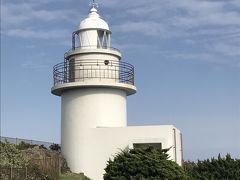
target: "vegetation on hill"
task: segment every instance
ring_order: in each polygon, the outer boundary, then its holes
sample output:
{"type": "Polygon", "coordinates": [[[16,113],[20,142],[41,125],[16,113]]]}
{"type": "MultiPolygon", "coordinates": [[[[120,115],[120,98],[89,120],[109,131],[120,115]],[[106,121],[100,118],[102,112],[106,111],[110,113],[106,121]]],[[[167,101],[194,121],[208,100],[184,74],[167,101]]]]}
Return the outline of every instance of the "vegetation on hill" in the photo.
{"type": "Polygon", "coordinates": [[[183,180],[188,179],[188,177],[182,168],[176,163],[167,159],[169,159],[167,152],[169,149],[160,150],[154,148],[150,146],[146,148],[139,148],[128,150],[123,151],[116,155],[113,160],[109,160],[106,168],[105,169],[104,180],[112,180],[114,179],[123,180],[127,179],[132,180],[138,179],[141,180],[164,180],[168,179],[177,180],[183,180]]]}
{"type": "Polygon", "coordinates": [[[54,144],[47,149],[44,145],[39,145],[22,142],[17,145],[11,144],[7,142],[0,142],[0,179],[3,180],[11,179],[11,173],[14,179],[25,179],[27,174],[27,179],[42,180],[53,180],[57,179],[64,180],[90,180],[82,174],[75,174],[71,173],[64,158],[61,156],[60,149],[61,149],[58,144],[54,144]],[[62,174],[59,178],[59,170],[62,174]],[[61,167],[61,169],[58,168],[61,167]]]}
{"type": "Polygon", "coordinates": [[[26,143],[22,141],[17,145],[14,146],[19,150],[24,150],[33,148],[38,145],[26,143]]]}
{"type": "Polygon", "coordinates": [[[7,142],[6,143],[0,142],[0,157],[1,155],[0,162],[0,170],[1,168],[0,179],[6,180],[4,179],[11,179],[10,176],[13,175],[15,179],[19,179],[27,177],[26,176],[26,166],[28,170],[27,178],[36,180],[49,179],[47,174],[46,174],[42,171],[38,167],[36,164],[32,164],[31,159],[23,153],[23,149],[22,151],[24,145],[22,144],[19,146],[14,145],[7,142]],[[11,169],[11,175],[10,173],[10,168],[11,169]]]}
{"type": "Polygon", "coordinates": [[[80,174],[71,173],[68,173],[60,175],[59,180],[90,180],[88,177],[84,176],[85,175],[80,173],[80,174]]]}
{"type": "Polygon", "coordinates": [[[60,152],[61,148],[59,144],[52,144],[52,146],[51,144],[49,148],[53,151],[55,151],[60,152]]]}
{"type": "Polygon", "coordinates": [[[0,166],[4,166],[18,168],[24,167],[28,165],[29,163],[27,158],[23,156],[22,152],[14,145],[9,143],[4,143],[0,142],[0,156],[1,154],[0,162],[0,166]]]}
{"type": "Polygon", "coordinates": [[[240,159],[233,159],[229,154],[224,157],[218,156],[218,158],[214,158],[208,159],[201,161],[196,162],[187,161],[183,163],[183,168],[178,166],[175,162],[168,160],[167,149],[163,150],[154,149],[152,146],[144,149],[138,149],[126,150],[121,152],[115,156],[113,160],[109,160],[106,168],[105,169],[104,180],[122,180],[126,179],[133,180],[137,179],[142,180],[185,180],[183,179],[192,180],[240,180],[240,159]]]}
{"type": "Polygon", "coordinates": [[[191,179],[192,180],[240,180],[240,159],[233,159],[229,154],[225,156],[227,157],[222,157],[219,155],[217,159],[214,158],[201,161],[196,162],[198,163],[190,162],[191,161],[184,162],[183,166],[185,170],[189,175],[191,179]]]}
{"type": "MultiPolygon", "coordinates": [[[[142,180],[160,180],[164,179],[175,180],[231,180],[240,180],[240,159],[233,159],[229,154],[224,157],[219,156],[215,158],[199,161],[197,163],[189,161],[184,162],[183,168],[179,166],[174,162],[170,160],[167,154],[168,149],[161,150],[152,147],[138,148],[129,150],[125,150],[116,155],[113,160],[110,159],[105,169],[104,180],[124,180],[126,179],[133,180],[137,179],[142,180]]],[[[49,148],[52,150],[45,149],[47,148],[43,146],[33,145],[23,142],[18,145],[14,145],[7,142],[5,143],[0,142],[0,169],[1,167],[0,179],[9,179],[9,168],[19,168],[19,170],[24,170],[27,166],[28,176],[29,179],[42,180],[42,179],[49,180],[53,179],[68,180],[90,180],[83,174],[75,174],[70,172],[65,160],[60,156],[60,146],[56,144],[49,148]],[[61,163],[61,171],[63,174],[59,177],[55,178],[59,171],[59,163],[61,163]]],[[[16,177],[20,177],[21,171],[17,171],[16,177]]]]}

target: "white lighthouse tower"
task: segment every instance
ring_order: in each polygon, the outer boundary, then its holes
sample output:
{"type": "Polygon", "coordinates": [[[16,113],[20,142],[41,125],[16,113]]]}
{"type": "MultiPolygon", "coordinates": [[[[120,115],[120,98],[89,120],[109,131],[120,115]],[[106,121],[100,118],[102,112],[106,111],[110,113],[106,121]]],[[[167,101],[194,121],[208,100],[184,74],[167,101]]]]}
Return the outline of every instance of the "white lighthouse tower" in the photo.
{"type": "Polygon", "coordinates": [[[127,96],[136,93],[136,88],[134,85],[134,67],[128,63],[122,61],[120,51],[111,47],[111,32],[107,23],[99,16],[95,3],[93,3],[88,16],[80,24],[79,29],[72,34],[72,49],[65,54],[64,62],[54,66],[54,85],[52,89],[53,94],[61,97],[61,141],[62,153],[66,160],[71,171],[78,173],[83,172],[92,179],[97,180],[102,179],[107,160],[117,153],[121,149],[130,148],[140,144],[148,144],[157,145],[162,148],[173,147],[170,156],[175,161],[181,164],[182,157],[181,138],[180,131],[171,125],[163,126],[143,126],[127,127],[127,117],[126,100],[127,96]]]}

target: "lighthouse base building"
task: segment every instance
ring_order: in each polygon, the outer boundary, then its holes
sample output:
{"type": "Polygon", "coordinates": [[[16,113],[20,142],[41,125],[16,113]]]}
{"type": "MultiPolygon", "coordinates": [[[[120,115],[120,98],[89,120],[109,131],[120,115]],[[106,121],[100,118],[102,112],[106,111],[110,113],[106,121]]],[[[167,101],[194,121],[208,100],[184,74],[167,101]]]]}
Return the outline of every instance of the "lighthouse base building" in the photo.
{"type": "MultiPolygon", "coordinates": [[[[105,127],[93,128],[87,129],[85,133],[85,137],[80,136],[76,139],[82,139],[84,142],[78,144],[78,140],[71,140],[67,143],[74,143],[76,148],[74,149],[63,149],[63,152],[70,151],[70,152],[64,154],[64,158],[65,157],[71,170],[72,171],[77,173],[82,172],[90,178],[95,180],[99,180],[103,179],[104,169],[106,167],[108,159],[113,157],[122,150],[129,148],[131,149],[140,145],[151,145],[155,147],[163,148],[167,148],[172,147],[168,152],[170,159],[176,162],[180,165],[182,164],[181,136],[180,131],[171,125],[163,125],[159,126],[137,126],[119,127],[103,128],[105,127]]],[[[62,142],[65,142],[69,140],[67,136],[65,136],[66,139],[62,139],[62,142]]],[[[66,148],[66,145],[62,146],[66,148]]]]}
{"type": "Polygon", "coordinates": [[[182,139],[180,131],[172,125],[146,126],[127,126],[127,96],[136,93],[136,88],[134,82],[134,67],[130,64],[122,61],[122,56],[120,51],[115,48],[111,47],[111,32],[106,22],[98,14],[95,3],[94,2],[88,16],[80,24],[79,29],[72,34],[72,49],[65,53],[63,62],[54,66],[53,71],[54,84],[52,88],[52,93],[61,97],[61,143],[62,153],[66,160],[71,171],[75,173],[83,173],[90,178],[95,180],[99,180],[103,179],[104,169],[107,165],[107,161],[123,150],[129,148],[139,148],[150,145],[160,149],[171,148],[168,153],[171,160],[181,165],[182,163],[182,139]]]}

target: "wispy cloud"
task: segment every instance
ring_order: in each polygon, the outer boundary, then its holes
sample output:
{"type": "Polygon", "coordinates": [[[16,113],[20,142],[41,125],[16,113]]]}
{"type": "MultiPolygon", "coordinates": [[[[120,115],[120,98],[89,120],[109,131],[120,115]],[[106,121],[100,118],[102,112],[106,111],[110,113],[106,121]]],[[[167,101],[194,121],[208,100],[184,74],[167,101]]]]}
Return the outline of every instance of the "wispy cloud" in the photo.
{"type": "Polygon", "coordinates": [[[160,23],[155,22],[151,21],[143,22],[133,22],[127,21],[122,24],[112,26],[113,31],[127,32],[132,32],[132,33],[136,32],[142,34],[153,36],[161,36],[161,35],[166,33],[166,27],[161,25],[160,23]]]}
{"type": "Polygon", "coordinates": [[[35,59],[37,57],[33,58],[31,57],[33,56],[27,58],[27,60],[23,61],[21,65],[22,68],[32,70],[49,70],[50,67],[52,67],[52,61],[50,57],[49,59],[49,55],[48,52],[41,51],[43,52],[39,52],[37,55],[38,58],[41,58],[41,61],[39,61],[35,59]]]}
{"type": "Polygon", "coordinates": [[[71,33],[67,30],[62,29],[58,30],[54,29],[55,30],[41,30],[23,29],[10,29],[5,32],[8,36],[19,37],[23,38],[40,39],[55,39],[59,38],[66,37],[67,34],[69,34],[71,33]]]}
{"type": "Polygon", "coordinates": [[[103,0],[103,4],[108,8],[116,9],[119,14],[119,21],[113,21],[113,31],[132,34],[130,35],[143,36],[161,41],[175,41],[178,39],[179,46],[185,46],[184,50],[177,50],[173,47],[169,47],[169,53],[165,54],[168,58],[173,58],[198,60],[216,63],[236,65],[240,62],[239,46],[240,42],[240,0],[234,0],[228,1],[220,0],[216,1],[210,0],[182,0],[178,1],[172,0],[164,0],[160,1],[156,0],[152,0],[146,1],[142,0],[136,1],[123,1],[117,0],[113,2],[108,0],[103,0]],[[120,5],[116,8],[116,4],[120,5]],[[125,13],[119,13],[123,11],[125,13]]]}
{"type": "MultiPolygon", "coordinates": [[[[218,29],[221,31],[222,28],[231,26],[236,27],[240,27],[240,13],[239,8],[235,7],[235,4],[240,4],[240,1],[231,1],[233,2],[225,1],[210,1],[204,0],[200,1],[196,0],[185,0],[177,1],[173,0],[167,1],[160,1],[150,0],[146,2],[137,3],[129,2],[133,6],[135,5],[134,9],[128,6],[127,7],[124,14],[125,14],[124,21],[118,22],[117,26],[122,27],[127,27],[130,23],[130,25],[135,24],[138,26],[142,24],[150,30],[150,28],[155,29],[167,29],[166,34],[174,31],[179,32],[191,30],[197,31],[203,28],[212,29],[218,29]],[[132,19],[132,22],[128,20],[125,19],[132,19]],[[168,29],[172,29],[172,31],[168,31],[168,29]]],[[[134,31],[144,33],[144,31],[140,28],[135,28],[134,31]]],[[[157,35],[153,29],[152,34],[150,33],[147,35],[157,35]]],[[[128,28],[121,28],[119,29],[125,32],[128,28]]],[[[132,25],[129,29],[133,30],[132,25]]],[[[105,4],[111,5],[111,3],[107,3],[105,4]]]]}
{"type": "Polygon", "coordinates": [[[28,3],[30,4],[25,3],[21,4],[16,3],[16,4],[7,3],[2,5],[2,17],[3,23],[2,21],[3,26],[7,27],[12,26],[20,26],[31,21],[38,22],[59,21],[65,20],[69,20],[75,17],[76,17],[76,13],[70,10],[49,10],[41,8],[36,8],[35,5],[28,3]]]}
{"type": "MultiPolygon", "coordinates": [[[[229,43],[219,42],[217,43],[212,45],[213,52],[214,50],[217,53],[227,56],[236,56],[240,57],[240,53],[239,48],[240,50],[240,44],[238,43],[239,44],[233,43],[229,43]]],[[[240,63],[240,58],[239,61],[240,63]]]]}
{"type": "Polygon", "coordinates": [[[48,68],[50,67],[46,64],[42,64],[38,63],[35,61],[27,61],[23,63],[22,63],[21,67],[25,69],[30,69],[39,70],[48,68]]]}
{"type": "MultiPolygon", "coordinates": [[[[46,1],[26,0],[28,1],[16,2],[6,2],[2,3],[2,9],[1,14],[2,20],[1,25],[2,23],[2,34],[9,36],[24,38],[41,38],[45,39],[50,38],[56,38],[65,37],[67,34],[64,35],[64,33],[69,33],[64,27],[59,27],[60,22],[66,22],[64,23],[72,22],[73,24],[73,19],[77,19],[77,17],[82,15],[71,9],[49,9],[46,3],[51,3],[54,1],[46,1]]],[[[62,0],[60,1],[66,1],[62,0]]]]}
{"type": "MultiPolygon", "coordinates": [[[[163,46],[163,42],[177,41],[179,46],[185,47],[176,50],[174,46],[169,48],[168,58],[196,59],[223,63],[239,64],[240,55],[238,51],[240,42],[240,0],[234,0],[228,1],[220,0],[216,1],[210,0],[160,0],[140,0],[136,1],[118,0],[99,0],[100,11],[101,13],[101,7],[109,10],[109,16],[105,14],[100,14],[104,17],[108,16],[111,19],[105,19],[111,21],[110,27],[113,32],[117,32],[123,37],[132,36],[133,42],[125,38],[123,42],[118,42],[119,47],[141,48],[142,45],[134,46],[134,39],[145,38],[154,40],[163,46]],[[227,59],[233,59],[231,62],[227,59]]],[[[17,1],[5,1],[2,5],[2,33],[7,36],[28,39],[52,39],[65,44],[66,40],[70,35],[73,30],[72,27],[76,25],[76,21],[80,21],[86,14],[81,11],[81,6],[78,11],[71,7],[64,7],[63,4],[67,5],[68,0],[61,0],[57,1],[63,5],[59,6],[54,6],[55,0],[21,0],[17,1]],[[65,25],[71,23],[71,27],[65,25]]],[[[166,50],[159,47],[154,47],[158,53],[166,50]]],[[[144,48],[151,48],[154,46],[145,42],[144,48]]],[[[73,5],[77,0],[71,0],[73,5]]]]}

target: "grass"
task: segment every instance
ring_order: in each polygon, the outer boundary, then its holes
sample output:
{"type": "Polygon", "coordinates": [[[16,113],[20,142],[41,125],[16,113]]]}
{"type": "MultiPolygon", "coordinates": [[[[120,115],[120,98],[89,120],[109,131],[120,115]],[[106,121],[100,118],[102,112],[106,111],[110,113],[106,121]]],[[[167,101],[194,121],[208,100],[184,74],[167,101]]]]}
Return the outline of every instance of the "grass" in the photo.
{"type": "Polygon", "coordinates": [[[91,180],[82,174],[79,174],[69,173],[68,174],[64,174],[59,176],[59,180],[91,180]]]}

